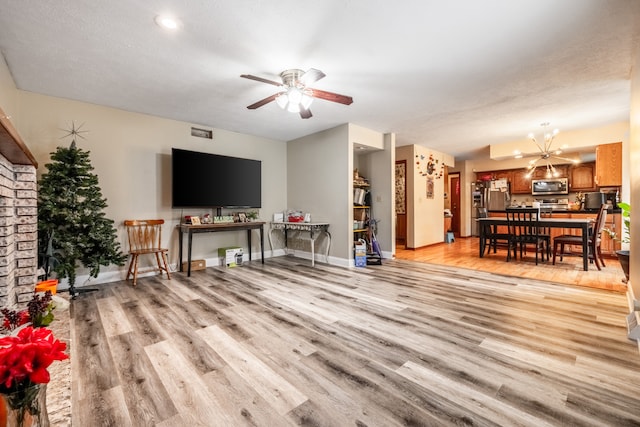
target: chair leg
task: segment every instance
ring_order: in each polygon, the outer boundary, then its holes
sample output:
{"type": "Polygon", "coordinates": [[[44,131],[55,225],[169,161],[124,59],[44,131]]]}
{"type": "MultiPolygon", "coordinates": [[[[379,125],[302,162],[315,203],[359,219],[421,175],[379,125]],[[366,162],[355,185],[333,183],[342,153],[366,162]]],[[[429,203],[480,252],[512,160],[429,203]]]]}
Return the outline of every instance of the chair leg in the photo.
{"type": "Polygon", "coordinates": [[[606,267],[606,265],[604,261],[604,259],[602,255],[601,249],[599,246],[597,249],[598,258],[599,256],[600,260],[600,261],[603,267],[606,267]]]}
{"type": "Polygon", "coordinates": [[[168,265],[166,253],[162,252],[156,252],[155,254],[157,262],[158,267],[161,275],[162,275],[162,271],[165,271],[169,280],[171,279],[169,270],[168,265]]]}
{"type": "Polygon", "coordinates": [[[167,254],[163,252],[162,254],[163,262],[164,260],[165,271],[167,275],[168,280],[171,280],[169,266],[167,254]]]}
{"type": "Polygon", "coordinates": [[[559,242],[554,242],[553,248],[552,265],[555,265],[556,261],[557,247],[558,249],[559,242]]]}
{"type": "Polygon", "coordinates": [[[127,281],[132,274],[133,276],[133,284],[135,287],[137,275],[137,270],[138,254],[131,254],[131,258],[126,278],[127,281]]]}
{"type": "Polygon", "coordinates": [[[591,248],[590,251],[594,262],[598,270],[600,271],[601,269],[599,257],[597,252],[597,248],[591,248]]]}
{"type": "Polygon", "coordinates": [[[135,254],[134,257],[135,261],[133,261],[133,286],[135,287],[137,282],[138,268],[138,254],[135,254]]]}

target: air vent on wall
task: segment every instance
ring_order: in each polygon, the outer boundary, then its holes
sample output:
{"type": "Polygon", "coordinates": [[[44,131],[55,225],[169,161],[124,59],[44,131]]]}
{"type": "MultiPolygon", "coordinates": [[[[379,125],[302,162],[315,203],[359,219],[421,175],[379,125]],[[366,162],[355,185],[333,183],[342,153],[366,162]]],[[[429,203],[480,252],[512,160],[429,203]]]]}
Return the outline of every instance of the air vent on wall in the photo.
{"type": "Polygon", "coordinates": [[[208,139],[212,139],[212,130],[196,128],[195,127],[191,127],[191,135],[195,137],[198,137],[208,139]]]}

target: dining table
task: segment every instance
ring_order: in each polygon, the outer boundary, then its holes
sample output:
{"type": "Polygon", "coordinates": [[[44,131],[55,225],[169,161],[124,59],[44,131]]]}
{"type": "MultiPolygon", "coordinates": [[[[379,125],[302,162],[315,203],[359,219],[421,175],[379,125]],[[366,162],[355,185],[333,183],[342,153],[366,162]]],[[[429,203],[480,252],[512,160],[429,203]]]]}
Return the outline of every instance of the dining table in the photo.
{"type": "MultiPolygon", "coordinates": [[[[588,240],[589,230],[594,220],[591,218],[568,218],[540,217],[537,224],[542,228],[547,227],[551,228],[574,229],[580,229],[582,238],[582,248],[583,270],[588,272],[588,240]]],[[[479,256],[483,258],[486,245],[484,236],[485,230],[485,226],[495,227],[502,226],[507,226],[508,222],[506,217],[490,217],[486,218],[477,218],[479,225],[480,242],[479,247],[479,256]]]]}

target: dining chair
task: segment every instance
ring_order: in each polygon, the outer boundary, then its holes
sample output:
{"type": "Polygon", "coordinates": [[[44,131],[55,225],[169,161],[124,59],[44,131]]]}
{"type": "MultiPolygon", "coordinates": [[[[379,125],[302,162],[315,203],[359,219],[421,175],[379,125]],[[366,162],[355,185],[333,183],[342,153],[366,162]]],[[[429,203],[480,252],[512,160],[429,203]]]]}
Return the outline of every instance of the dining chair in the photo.
{"type": "Polygon", "coordinates": [[[163,219],[153,219],[149,220],[125,220],[124,223],[127,231],[129,246],[129,253],[131,257],[128,269],[126,280],[133,274],[133,286],[137,284],[138,268],[139,255],[155,255],[155,259],[157,264],[157,269],[162,275],[162,271],[166,272],[168,279],[171,279],[168,265],[169,265],[167,257],[168,249],[161,247],[163,219]]]}
{"type": "MultiPolygon", "coordinates": [[[[588,251],[587,251],[589,260],[595,264],[598,270],[601,270],[601,264],[606,267],[601,250],[601,241],[602,235],[606,221],[607,213],[607,204],[602,204],[597,214],[596,219],[589,230],[588,241],[587,240],[588,251]]],[[[565,253],[565,246],[570,246],[574,245],[582,247],[583,243],[582,236],[578,235],[561,235],[553,238],[553,255],[552,264],[555,265],[556,257],[559,246],[560,250],[560,261],[563,261],[563,255],[570,255],[574,253],[565,253]]],[[[582,256],[582,251],[578,254],[582,256]]]]}
{"type": "MultiPolygon", "coordinates": [[[[539,208],[506,208],[508,229],[510,237],[510,248],[515,250],[519,249],[521,260],[526,252],[526,249],[532,246],[535,252],[535,263],[538,265],[540,253],[543,261],[546,253],[548,261],[549,253],[546,236],[541,233],[541,229],[539,224],[540,212],[539,208]]],[[[510,261],[510,250],[506,259],[510,261]]]]}
{"type": "MultiPolygon", "coordinates": [[[[489,254],[492,247],[495,254],[498,246],[509,248],[509,233],[501,233],[497,231],[497,227],[489,224],[485,224],[481,222],[480,226],[483,227],[483,232],[479,234],[483,235],[484,241],[479,243],[486,248],[486,253],[489,254]]],[[[488,211],[486,207],[478,208],[478,218],[488,218],[488,211]]]]}
{"type": "MultiPolygon", "coordinates": [[[[552,240],[551,237],[551,231],[550,227],[540,227],[539,232],[539,236],[544,239],[547,251],[547,260],[550,259],[551,255],[552,240]]],[[[540,218],[552,218],[553,212],[551,208],[540,208],[540,218]]]]}

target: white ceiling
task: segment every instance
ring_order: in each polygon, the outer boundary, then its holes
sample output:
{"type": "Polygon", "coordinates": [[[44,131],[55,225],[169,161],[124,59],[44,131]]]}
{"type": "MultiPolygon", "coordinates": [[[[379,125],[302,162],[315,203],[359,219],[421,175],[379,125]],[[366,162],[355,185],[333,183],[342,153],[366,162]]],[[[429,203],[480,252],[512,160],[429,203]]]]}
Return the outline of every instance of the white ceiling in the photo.
{"type": "Polygon", "coordinates": [[[147,0],[52,0],[30,1],[0,0],[0,49],[19,89],[286,141],[348,122],[381,132],[394,132],[398,145],[419,144],[453,155],[459,160],[487,152],[486,146],[521,139],[546,120],[563,131],[600,126],[629,119],[630,77],[633,44],[640,40],[640,1],[636,0],[334,0],[280,0],[276,2],[261,0],[165,0],[159,3],[147,0]],[[240,78],[240,74],[252,74],[279,82],[279,73],[287,68],[321,69],[327,76],[312,87],[352,96],[355,102],[349,106],[316,99],[311,106],[313,118],[306,120],[271,103],[254,111],[245,107],[278,91],[274,86],[240,78]],[[179,32],[169,33],[153,23],[155,17],[166,12],[178,17],[183,25],[179,32]]]}

